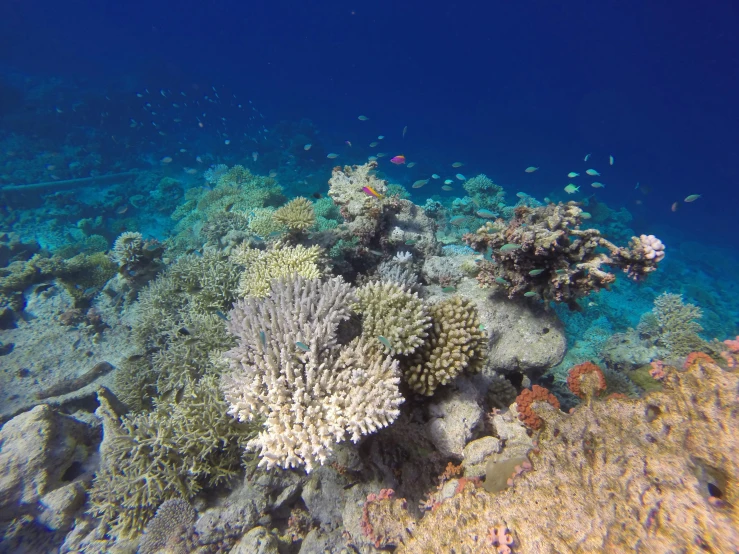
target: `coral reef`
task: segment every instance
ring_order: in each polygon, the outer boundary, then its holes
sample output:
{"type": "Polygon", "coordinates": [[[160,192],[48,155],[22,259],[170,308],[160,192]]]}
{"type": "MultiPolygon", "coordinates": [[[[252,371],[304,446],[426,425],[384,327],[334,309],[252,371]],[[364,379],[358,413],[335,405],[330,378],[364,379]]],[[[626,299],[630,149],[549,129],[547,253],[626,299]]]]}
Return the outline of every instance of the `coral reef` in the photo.
{"type": "Polygon", "coordinates": [[[164,501],[157,510],[156,515],[146,526],[139,545],[139,554],[155,554],[163,550],[170,552],[187,552],[192,550],[181,544],[186,541],[188,535],[191,531],[196,518],[196,513],[189,502],[178,498],[164,501]]]}
{"type": "Polygon", "coordinates": [[[308,279],[312,279],[320,277],[322,273],[317,264],[321,250],[319,246],[314,246],[307,248],[301,245],[293,246],[278,245],[267,251],[260,250],[242,246],[234,250],[231,255],[231,260],[245,268],[240,278],[237,292],[240,297],[264,297],[269,293],[270,285],[273,279],[297,274],[308,279]]]}
{"type": "Polygon", "coordinates": [[[400,415],[398,406],[404,401],[397,388],[400,378],[396,361],[378,354],[378,349],[358,340],[344,346],[338,343],[339,324],[349,318],[351,306],[356,300],[352,288],[339,277],[323,282],[298,276],[291,279],[274,280],[267,298],[249,298],[235,302],[228,325],[229,331],[238,338],[238,346],[226,353],[231,369],[223,376],[222,387],[230,407],[228,412],[243,422],[265,417],[264,428],[248,447],[260,451],[260,464],[269,468],[277,465],[285,468],[304,466],[310,472],[316,465],[325,463],[331,455],[334,443],[350,438],[355,443],[363,436],[389,424],[400,415]]]}
{"type": "Polygon", "coordinates": [[[377,162],[369,162],[361,166],[334,167],[329,184],[329,196],[339,208],[344,221],[340,228],[347,239],[354,236],[358,237],[362,244],[368,244],[379,230],[382,213],[389,201],[385,196],[387,192],[387,183],[374,175],[377,166],[377,162]],[[373,195],[368,191],[374,191],[378,196],[373,195]]]}
{"type": "Polygon", "coordinates": [[[432,306],[429,311],[431,318],[431,326],[428,331],[429,336],[422,346],[402,362],[404,378],[414,391],[430,397],[438,386],[448,383],[463,371],[478,372],[484,363],[487,351],[487,339],[482,329],[476,309],[470,302],[458,296],[454,296],[432,306]]]}
{"type": "Polygon", "coordinates": [[[312,203],[307,198],[301,197],[297,197],[275,211],[272,216],[277,224],[287,227],[290,231],[305,231],[314,225],[316,221],[316,217],[312,203]]]}
{"type": "Polygon", "coordinates": [[[423,343],[428,335],[427,331],[432,322],[426,307],[418,295],[398,284],[391,282],[371,282],[356,290],[358,301],[353,309],[362,315],[362,332],[367,342],[377,341],[378,346],[387,353],[400,354],[410,354],[423,343]]]}
{"type": "Polygon", "coordinates": [[[505,290],[509,298],[525,296],[551,301],[565,303],[573,309],[577,309],[576,300],[608,286],[615,281],[615,275],[607,271],[603,265],[619,267],[632,279],[638,280],[655,270],[664,255],[663,246],[652,236],[633,237],[628,248],[618,247],[602,237],[600,231],[593,229],[581,229],[583,211],[575,202],[531,208],[524,206],[516,207],[514,219],[507,223],[501,219],[487,223],[474,234],[464,235],[465,241],[480,253],[492,248],[492,261],[482,261],[478,281],[484,286],[493,286],[505,290]]]}
{"type": "Polygon", "coordinates": [[[591,362],[585,362],[574,366],[569,370],[567,384],[571,392],[580,398],[592,398],[606,390],[606,379],[603,373],[599,367],[591,362]]]}
{"type": "Polygon", "coordinates": [[[736,395],[739,377],[700,357],[684,372],[670,370],[665,380],[665,390],[649,394],[642,400],[613,399],[580,405],[570,416],[543,405],[534,409],[547,421],[539,440],[539,452],[531,459],[533,469],[516,478],[513,487],[493,495],[468,483],[455,494],[420,519],[413,532],[397,549],[398,553],[430,552],[469,548],[475,552],[496,552],[489,538],[492,528],[505,523],[514,539],[514,550],[524,553],[673,551],[734,552],[739,548],[737,489],[739,446],[735,432],[739,403],[736,395]]]}
{"type": "Polygon", "coordinates": [[[559,400],[545,388],[538,385],[533,385],[532,389],[523,389],[516,399],[516,405],[520,420],[528,427],[535,430],[541,428],[544,422],[542,418],[536,413],[535,408],[536,404],[541,403],[547,403],[559,410],[560,405],[559,400]]]}

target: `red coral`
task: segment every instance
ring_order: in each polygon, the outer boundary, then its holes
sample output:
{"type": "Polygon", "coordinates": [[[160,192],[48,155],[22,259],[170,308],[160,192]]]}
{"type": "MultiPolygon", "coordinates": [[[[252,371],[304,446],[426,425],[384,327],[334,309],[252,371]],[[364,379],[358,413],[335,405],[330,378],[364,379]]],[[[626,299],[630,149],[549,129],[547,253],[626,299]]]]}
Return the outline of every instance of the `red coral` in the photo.
{"type": "Polygon", "coordinates": [[[714,364],[715,362],[711,357],[706,354],[702,352],[691,352],[687,357],[684,365],[684,369],[687,369],[695,363],[705,363],[714,364]]]}
{"type": "Polygon", "coordinates": [[[594,396],[606,390],[606,381],[603,373],[598,366],[590,362],[586,362],[573,366],[569,371],[567,381],[568,388],[579,398],[584,398],[587,396],[594,396]],[[587,376],[592,375],[592,377],[587,376]]]}
{"type": "Polygon", "coordinates": [[[543,425],[543,420],[533,411],[532,406],[535,402],[547,402],[559,410],[560,404],[556,397],[545,388],[538,385],[533,385],[532,389],[523,389],[516,399],[517,408],[519,413],[519,419],[531,429],[538,429],[543,425]]]}

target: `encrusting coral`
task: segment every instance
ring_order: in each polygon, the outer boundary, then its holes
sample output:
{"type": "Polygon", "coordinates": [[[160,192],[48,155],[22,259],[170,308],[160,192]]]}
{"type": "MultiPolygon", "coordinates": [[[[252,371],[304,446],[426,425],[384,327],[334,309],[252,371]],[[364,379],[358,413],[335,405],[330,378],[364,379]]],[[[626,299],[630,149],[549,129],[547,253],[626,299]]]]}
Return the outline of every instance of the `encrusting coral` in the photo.
{"type": "Polygon", "coordinates": [[[367,284],[357,290],[358,301],[354,309],[362,315],[362,332],[368,342],[377,341],[377,345],[389,353],[410,354],[423,343],[428,335],[427,330],[432,323],[427,308],[417,295],[398,283],[376,281],[367,284]]]}
{"type": "Polygon", "coordinates": [[[267,298],[249,298],[237,301],[230,315],[228,330],[238,338],[238,345],[225,354],[231,366],[222,379],[222,387],[230,406],[228,412],[242,421],[264,418],[263,430],[247,446],[260,452],[262,466],[286,468],[304,466],[307,472],[331,457],[333,444],[348,438],[355,442],[365,435],[388,425],[398,417],[402,397],[398,389],[399,379],[398,362],[379,353],[377,348],[357,338],[348,345],[338,344],[339,325],[350,317],[351,307],[357,300],[350,285],[338,277],[324,281],[296,276],[273,281],[267,298]]]}
{"type": "Polygon", "coordinates": [[[426,514],[396,551],[400,554],[461,551],[497,553],[490,530],[504,523],[514,540],[513,549],[520,553],[552,554],[584,552],[735,552],[739,550],[739,438],[735,430],[739,427],[739,373],[724,371],[704,355],[694,357],[685,371],[669,370],[664,379],[664,391],[650,393],[641,399],[609,399],[580,404],[569,416],[542,402],[534,409],[546,422],[539,436],[538,452],[531,456],[532,469],[517,477],[512,487],[492,495],[470,483],[459,485],[457,493],[426,514]]]}
{"type": "Polygon", "coordinates": [[[577,309],[576,300],[608,286],[615,281],[615,276],[603,266],[619,267],[634,280],[642,279],[655,269],[664,256],[664,245],[653,236],[632,237],[628,248],[619,247],[606,240],[597,229],[581,229],[583,211],[575,202],[537,207],[518,206],[515,211],[515,217],[507,223],[500,219],[486,224],[475,233],[464,235],[465,242],[482,253],[492,248],[492,261],[481,261],[478,280],[482,286],[503,287],[510,298],[528,295],[544,300],[547,305],[549,301],[566,303],[570,308],[577,309]]]}
{"type": "Polygon", "coordinates": [[[404,379],[415,392],[428,396],[432,395],[438,386],[445,385],[465,370],[472,373],[481,371],[487,352],[487,338],[481,327],[478,313],[472,303],[458,296],[453,297],[431,306],[429,311],[431,318],[431,325],[428,331],[428,338],[415,352],[402,361],[404,379]]]}

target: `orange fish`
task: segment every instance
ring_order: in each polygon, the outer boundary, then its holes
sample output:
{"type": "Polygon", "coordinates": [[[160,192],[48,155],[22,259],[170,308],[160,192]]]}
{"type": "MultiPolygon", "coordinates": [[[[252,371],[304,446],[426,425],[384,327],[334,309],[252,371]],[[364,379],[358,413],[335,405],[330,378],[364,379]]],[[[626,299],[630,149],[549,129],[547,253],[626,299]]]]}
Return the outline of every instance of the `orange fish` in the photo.
{"type": "Polygon", "coordinates": [[[362,189],[367,195],[375,197],[381,200],[383,196],[376,192],[373,188],[368,186],[364,186],[362,189]]]}

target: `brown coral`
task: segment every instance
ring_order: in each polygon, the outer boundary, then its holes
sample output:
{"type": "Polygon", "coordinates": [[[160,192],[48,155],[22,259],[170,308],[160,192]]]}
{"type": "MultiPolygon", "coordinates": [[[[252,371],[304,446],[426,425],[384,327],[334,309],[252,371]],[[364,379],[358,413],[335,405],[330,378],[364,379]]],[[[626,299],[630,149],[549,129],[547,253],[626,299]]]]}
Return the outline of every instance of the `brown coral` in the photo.
{"type": "Polygon", "coordinates": [[[545,402],[550,404],[558,410],[560,405],[556,397],[545,388],[538,385],[533,385],[532,389],[523,389],[516,399],[516,403],[519,414],[519,419],[531,429],[538,429],[543,425],[543,420],[534,412],[533,407],[534,403],[539,402],[545,402]]]}
{"type": "Polygon", "coordinates": [[[632,279],[641,279],[648,273],[655,270],[662,257],[650,256],[641,238],[633,237],[628,248],[619,247],[606,240],[597,229],[580,229],[585,214],[576,202],[570,202],[532,208],[521,206],[516,209],[514,218],[508,222],[501,220],[487,223],[474,234],[467,234],[462,238],[479,253],[492,249],[493,263],[482,263],[479,267],[478,280],[482,286],[504,287],[510,299],[532,293],[546,302],[562,302],[575,309],[577,299],[609,286],[617,278],[609,271],[608,266],[621,267],[632,279]]]}
{"type": "Polygon", "coordinates": [[[376,548],[384,548],[401,544],[411,533],[415,525],[413,520],[407,511],[405,499],[395,498],[393,489],[383,489],[377,494],[369,494],[363,509],[363,514],[361,525],[364,535],[370,539],[376,548]]]}
{"type": "Polygon", "coordinates": [[[605,376],[599,367],[591,362],[585,362],[574,366],[569,371],[567,381],[567,385],[571,392],[580,398],[588,398],[593,397],[605,391],[607,386],[605,376]]]}

